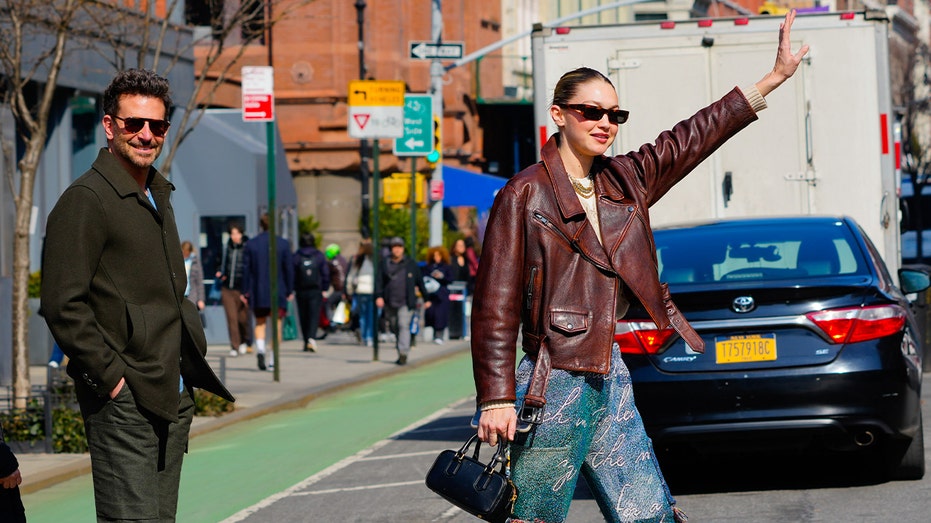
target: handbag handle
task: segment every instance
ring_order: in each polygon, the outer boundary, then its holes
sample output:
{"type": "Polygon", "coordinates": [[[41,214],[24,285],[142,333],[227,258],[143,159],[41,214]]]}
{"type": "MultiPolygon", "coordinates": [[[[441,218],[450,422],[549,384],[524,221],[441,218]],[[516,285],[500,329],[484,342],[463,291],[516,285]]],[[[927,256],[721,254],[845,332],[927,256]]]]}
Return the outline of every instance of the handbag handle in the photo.
{"type": "MultiPolygon", "coordinates": [[[[505,474],[506,460],[506,454],[508,445],[502,441],[499,441],[496,452],[485,468],[486,473],[490,474],[495,468],[496,464],[500,464],[500,472],[505,474]]],[[[458,461],[462,460],[472,444],[475,443],[475,447],[471,457],[476,461],[480,462],[479,458],[481,442],[478,438],[477,434],[473,434],[463,445],[457,453],[456,457],[458,461]]]]}

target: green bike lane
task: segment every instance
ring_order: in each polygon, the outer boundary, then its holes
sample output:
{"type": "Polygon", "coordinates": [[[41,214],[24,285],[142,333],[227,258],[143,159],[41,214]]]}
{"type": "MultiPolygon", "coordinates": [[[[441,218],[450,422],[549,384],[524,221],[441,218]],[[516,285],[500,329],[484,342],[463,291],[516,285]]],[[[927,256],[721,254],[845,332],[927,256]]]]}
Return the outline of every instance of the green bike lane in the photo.
{"type": "MultiPolygon", "coordinates": [[[[405,369],[401,372],[314,400],[302,408],[275,413],[242,422],[192,439],[182,474],[177,521],[186,523],[217,522],[276,493],[286,489],[452,403],[474,393],[470,357],[467,351],[420,367],[405,369]]],[[[91,475],[85,475],[23,497],[30,523],[49,523],[95,521],[91,475]]]]}

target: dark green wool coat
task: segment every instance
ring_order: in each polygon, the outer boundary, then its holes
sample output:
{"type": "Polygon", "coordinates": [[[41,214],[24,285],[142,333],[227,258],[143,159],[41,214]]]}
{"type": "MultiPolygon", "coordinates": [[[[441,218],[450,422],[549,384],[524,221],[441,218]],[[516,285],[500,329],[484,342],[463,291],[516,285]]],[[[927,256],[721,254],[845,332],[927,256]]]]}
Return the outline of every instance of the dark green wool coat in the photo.
{"type": "Polygon", "coordinates": [[[69,358],[68,372],[80,387],[87,387],[103,398],[124,378],[139,405],[168,421],[177,421],[179,374],[188,386],[203,388],[229,400],[234,399],[205,362],[206,340],[196,306],[184,297],[186,273],[170,197],[175,187],[152,167],[148,184],[158,209],[154,209],[138,184],[107,149],[102,149],[90,170],[66,189],[48,217],[43,260],[41,310],[57,343],[69,358]]]}

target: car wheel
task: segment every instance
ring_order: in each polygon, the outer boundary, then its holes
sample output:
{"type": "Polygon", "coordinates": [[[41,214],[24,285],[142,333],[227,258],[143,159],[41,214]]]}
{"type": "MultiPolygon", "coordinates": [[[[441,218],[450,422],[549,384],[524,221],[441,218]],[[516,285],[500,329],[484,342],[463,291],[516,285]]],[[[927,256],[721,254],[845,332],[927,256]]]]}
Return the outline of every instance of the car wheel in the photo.
{"type": "Polygon", "coordinates": [[[891,477],[895,480],[919,480],[924,476],[925,470],[925,458],[922,422],[920,416],[918,430],[906,448],[904,454],[901,453],[901,445],[894,445],[890,446],[890,465],[892,465],[892,470],[891,477]]]}

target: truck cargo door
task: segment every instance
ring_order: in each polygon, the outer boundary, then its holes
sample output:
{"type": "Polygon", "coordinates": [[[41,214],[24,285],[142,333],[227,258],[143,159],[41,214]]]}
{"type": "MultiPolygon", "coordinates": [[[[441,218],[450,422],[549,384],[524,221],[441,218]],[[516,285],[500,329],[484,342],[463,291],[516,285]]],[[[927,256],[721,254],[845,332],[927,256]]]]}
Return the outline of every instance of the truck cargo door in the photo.
{"type": "MultiPolygon", "coordinates": [[[[661,200],[651,211],[651,220],[656,225],[708,218],[809,213],[811,185],[805,181],[810,174],[806,159],[803,70],[792,81],[772,94],[767,100],[775,108],[762,112],[759,120],[733,138],[661,200]]],[[[735,86],[747,86],[758,80],[772,61],[775,51],[769,33],[759,43],[748,42],[745,34],[739,45],[728,45],[727,38],[719,36],[713,46],[702,46],[699,38],[692,42],[678,40],[673,48],[668,42],[658,41],[656,47],[618,51],[611,70],[615,75],[621,107],[631,111],[630,120],[621,127],[614,154],[622,154],[654,140],[659,133],[722,96],[735,86]]]]}
{"type": "MultiPolygon", "coordinates": [[[[670,48],[668,42],[660,41],[657,48],[618,51],[616,61],[609,66],[619,94],[619,105],[630,112],[629,121],[620,127],[613,154],[622,154],[638,148],[645,143],[652,143],[660,133],[707,104],[709,99],[708,55],[703,48],[670,48]]],[[[710,163],[706,161],[658,202],[651,210],[651,222],[658,224],[716,217],[714,178],[710,163]]]]}
{"type": "MultiPolygon", "coordinates": [[[[718,204],[719,217],[732,217],[799,214],[811,214],[816,172],[807,165],[812,143],[806,143],[806,102],[804,94],[806,66],[802,65],[792,79],[767,97],[769,108],[759,114],[759,119],[726,143],[712,160],[717,184],[720,188],[718,204]],[[730,184],[729,194],[722,188],[730,184]]],[[[718,38],[718,43],[711,47],[710,62],[713,93],[723,93],[736,86],[747,86],[758,80],[773,61],[775,46],[770,42],[751,45],[728,45],[724,38],[718,38]]]]}

